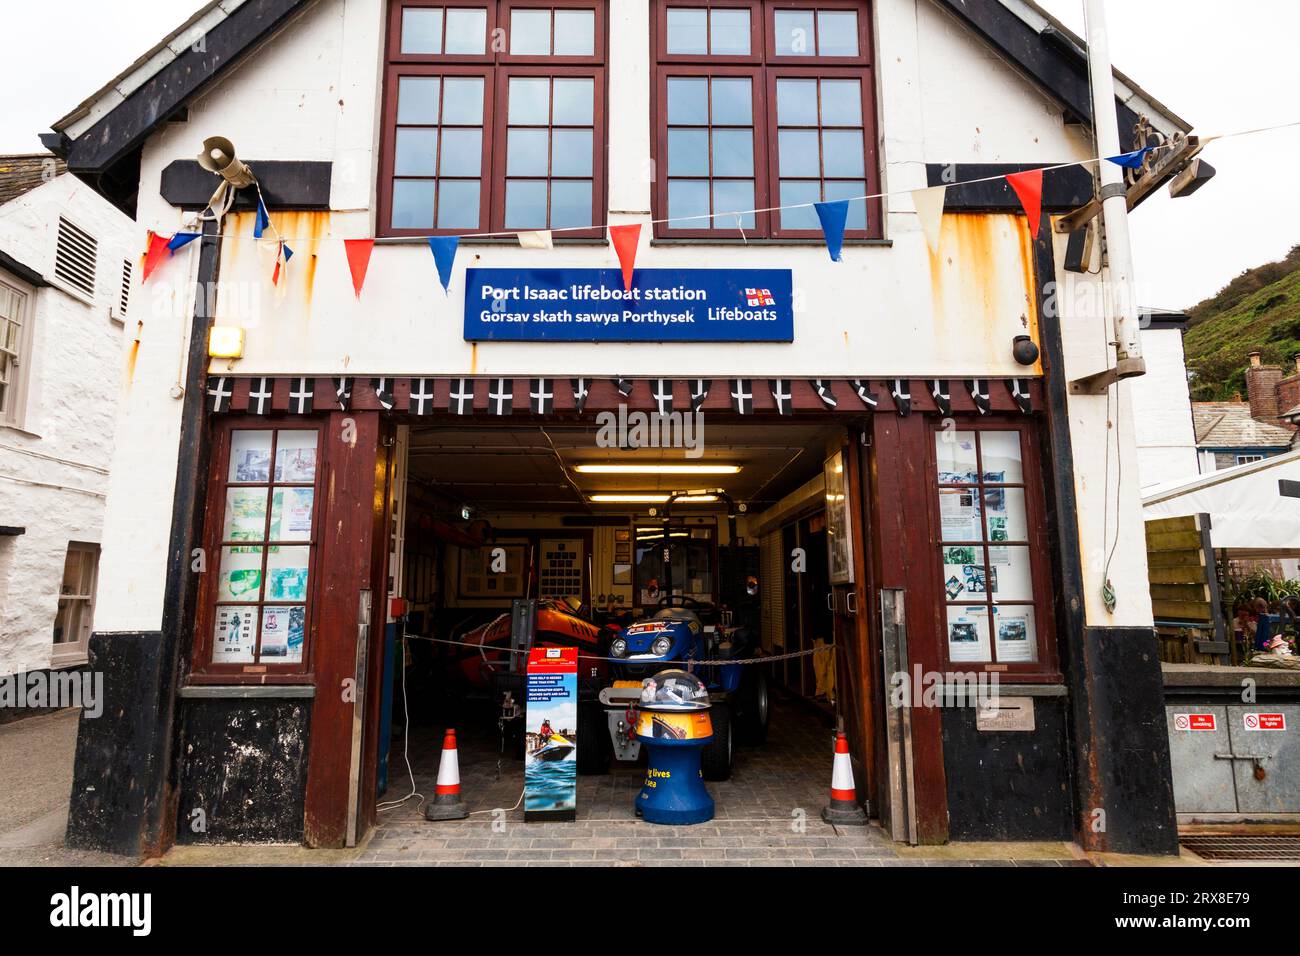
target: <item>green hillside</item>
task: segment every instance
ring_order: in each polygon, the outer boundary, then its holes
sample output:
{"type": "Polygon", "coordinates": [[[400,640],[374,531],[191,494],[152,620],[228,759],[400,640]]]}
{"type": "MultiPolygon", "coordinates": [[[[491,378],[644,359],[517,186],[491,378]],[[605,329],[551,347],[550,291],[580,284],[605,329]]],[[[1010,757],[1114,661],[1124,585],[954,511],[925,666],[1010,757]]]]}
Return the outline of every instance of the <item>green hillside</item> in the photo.
{"type": "Polygon", "coordinates": [[[1190,383],[1193,399],[1201,401],[1230,400],[1236,392],[1245,395],[1244,373],[1251,351],[1261,351],[1265,364],[1278,364],[1285,370],[1293,367],[1293,356],[1300,351],[1300,248],[1299,244],[1280,262],[1269,263],[1244,272],[1216,294],[1188,310],[1191,321],[1184,341],[1188,366],[1195,374],[1190,383]]]}

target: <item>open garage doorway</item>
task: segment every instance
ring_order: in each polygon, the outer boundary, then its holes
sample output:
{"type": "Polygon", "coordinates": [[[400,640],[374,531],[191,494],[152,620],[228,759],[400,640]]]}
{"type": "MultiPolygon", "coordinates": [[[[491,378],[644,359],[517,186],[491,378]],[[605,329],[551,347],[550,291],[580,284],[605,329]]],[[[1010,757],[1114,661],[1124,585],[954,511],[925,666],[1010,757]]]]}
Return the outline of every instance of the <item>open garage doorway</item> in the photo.
{"type": "Polygon", "coordinates": [[[815,415],[799,421],[769,417],[714,421],[696,447],[630,447],[627,434],[612,442],[599,421],[428,423],[416,417],[398,418],[389,586],[394,601],[380,738],[380,823],[421,821],[420,799],[401,800],[413,789],[428,800],[434,792],[445,727],[456,727],[462,783],[469,809],[511,808],[521,797],[524,755],[545,743],[524,727],[524,650],[533,645],[578,648],[579,704],[576,726],[559,728],[577,737],[578,819],[630,819],[645,776],[645,757],[624,717],[643,680],[683,659],[759,662],[698,668],[710,691],[716,742],[705,752],[703,770],[720,817],[782,819],[800,808],[814,815],[827,800],[836,718],[855,729],[861,722],[840,712],[871,697],[867,689],[837,696],[837,619],[831,536],[842,531],[827,506],[843,499],[843,487],[827,490],[859,429],[815,415]],[[641,629],[666,619],[681,627],[667,636],[654,624],[644,647],[636,640],[641,629]]]}

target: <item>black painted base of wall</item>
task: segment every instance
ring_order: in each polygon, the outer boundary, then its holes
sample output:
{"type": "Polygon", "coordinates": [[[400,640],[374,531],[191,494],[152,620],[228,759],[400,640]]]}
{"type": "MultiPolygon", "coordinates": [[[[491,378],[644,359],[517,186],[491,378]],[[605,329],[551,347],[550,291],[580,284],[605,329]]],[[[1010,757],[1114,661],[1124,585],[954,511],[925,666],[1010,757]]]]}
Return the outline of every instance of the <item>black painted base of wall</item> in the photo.
{"type": "Polygon", "coordinates": [[[1177,855],[1179,850],[1163,686],[1157,638],[1154,629],[1134,627],[1084,627],[1084,681],[1089,705],[1087,713],[1092,747],[1081,762],[1091,776],[1078,789],[1088,804],[1080,807],[1081,826],[1090,830],[1085,843],[1094,849],[1127,854],[1177,855]]]}
{"type": "Polygon", "coordinates": [[[147,849],[140,844],[148,807],[145,794],[153,789],[146,784],[157,773],[153,765],[159,691],[159,676],[164,640],[160,631],[93,633],[89,643],[89,671],[103,674],[103,713],[92,720],[83,713],[79,723],[66,842],[69,846],[140,857],[147,849]]]}
{"type": "Polygon", "coordinates": [[[257,843],[297,843],[302,841],[311,703],[308,699],[187,699],[181,703],[180,787],[176,839],[181,844],[257,843]]]}
{"type": "Polygon", "coordinates": [[[1073,819],[1064,697],[1039,697],[1034,699],[1035,727],[1034,731],[992,732],[977,730],[975,707],[949,707],[943,711],[943,746],[949,813],[949,838],[955,841],[1072,840],[1073,819]]]}

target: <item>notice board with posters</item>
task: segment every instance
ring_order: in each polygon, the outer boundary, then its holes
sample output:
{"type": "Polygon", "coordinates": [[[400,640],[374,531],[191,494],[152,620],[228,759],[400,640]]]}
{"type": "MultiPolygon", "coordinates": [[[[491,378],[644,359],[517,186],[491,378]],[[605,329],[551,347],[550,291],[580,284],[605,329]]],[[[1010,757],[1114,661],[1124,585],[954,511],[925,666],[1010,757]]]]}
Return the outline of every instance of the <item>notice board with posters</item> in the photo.
{"type": "Polygon", "coordinates": [[[793,342],[792,271],[787,269],[636,269],[627,290],[620,269],[494,269],[470,268],[466,270],[464,337],[465,341],[648,342],[793,342]]]}

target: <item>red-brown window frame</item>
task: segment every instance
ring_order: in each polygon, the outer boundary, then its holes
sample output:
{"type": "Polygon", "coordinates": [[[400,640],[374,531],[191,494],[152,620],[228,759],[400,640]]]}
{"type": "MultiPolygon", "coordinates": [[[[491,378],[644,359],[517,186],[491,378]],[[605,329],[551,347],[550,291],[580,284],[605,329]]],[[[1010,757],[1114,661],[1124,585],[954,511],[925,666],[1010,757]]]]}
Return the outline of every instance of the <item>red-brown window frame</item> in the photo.
{"type": "MultiPolygon", "coordinates": [[[[755,208],[779,206],[780,186],[779,152],[774,137],[777,123],[775,85],[777,77],[857,79],[862,83],[863,148],[866,194],[876,197],[866,201],[867,229],[845,229],[846,240],[883,238],[883,209],[877,143],[878,121],[874,72],[872,6],[869,0],[824,0],[804,6],[785,0],[654,0],[651,21],[651,142],[655,173],[653,195],[655,220],[668,217],[667,78],[671,76],[753,76],[754,87],[755,173],[755,208]],[[685,55],[667,53],[667,12],[670,7],[751,9],[751,33],[759,31],[761,54],[755,54],[751,38],[751,56],[685,55]],[[858,13],[859,53],[858,57],[775,56],[774,13],[777,9],[805,9],[814,10],[853,10],[858,13]]],[[[822,240],[821,228],[797,229],[780,227],[780,212],[757,213],[754,228],[745,230],[745,238],[822,240]]],[[[655,239],[740,238],[740,229],[724,221],[709,228],[672,228],[668,222],[655,222],[655,239]]]]}
{"type": "Polygon", "coordinates": [[[543,75],[556,78],[595,76],[593,117],[592,216],[596,229],[563,231],[558,237],[574,239],[602,239],[607,199],[607,142],[608,0],[389,0],[378,178],[377,236],[393,238],[504,232],[505,204],[505,149],[508,106],[506,95],[509,75],[543,75]],[[472,228],[421,227],[400,229],[391,227],[399,76],[475,75],[484,77],[483,156],[480,178],[479,224],[472,228]],[[402,10],[410,7],[487,9],[484,55],[416,55],[400,53],[402,10]],[[592,56],[511,55],[509,51],[510,13],[516,9],[574,9],[594,11],[594,43],[592,56]],[[504,29],[505,50],[493,52],[493,30],[504,29]]]}
{"type": "MultiPolygon", "coordinates": [[[[936,618],[939,625],[943,664],[946,670],[997,674],[1032,683],[1059,682],[1062,678],[1056,644],[1052,574],[1050,564],[1050,535],[1044,496],[1042,464],[1037,443],[1038,433],[1033,423],[1007,416],[989,415],[976,419],[936,420],[928,430],[927,455],[929,511],[931,523],[930,572],[939,584],[940,604],[936,618]],[[1033,607],[1037,646],[1037,660],[1033,662],[998,662],[950,661],[949,656],[947,609],[950,603],[992,606],[997,603],[986,589],[985,601],[949,602],[942,589],[943,571],[942,551],[944,547],[965,545],[969,542],[947,541],[942,539],[939,494],[940,487],[957,487],[938,482],[938,462],[935,437],[949,429],[956,431],[1018,433],[1020,443],[1022,474],[1021,483],[1009,482],[1010,486],[1022,485],[1025,495],[1027,545],[1033,594],[1033,600],[1010,603],[1033,607]]],[[[976,485],[962,485],[981,494],[981,516],[985,513],[982,492],[985,487],[982,481],[976,485]]],[[[977,442],[977,462],[982,476],[982,442],[977,442]]],[[[992,615],[990,615],[990,650],[995,647],[992,615]]]]}
{"type": "MultiPolygon", "coordinates": [[[[319,578],[320,533],[323,526],[324,476],[328,466],[325,421],[318,419],[282,416],[228,416],[212,424],[213,449],[209,469],[203,539],[207,570],[202,577],[195,621],[194,648],[188,683],[312,684],[314,680],[313,661],[315,654],[315,611],[319,578]],[[262,662],[217,664],[211,660],[226,507],[232,434],[237,431],[316,431],[317,449],[313,504],[312,535],[308,542],[291,542],[292,546],[309,545],[308,583],[305,601],[303,658],[300,662],[280,664],[262,662]]],[[[274,458],[272,454],[268,486],[268,516],[271,507],[270,490],[274,488],[274,458]]],[[[260,646],[261,616],[259,612],[255,645],[260,646]]],[[[249,546],[267,548],[267,542],[245,542],[249,546]]],[[[269,602],[259,599],[256,603],[260,609],[269,602]]]]}

